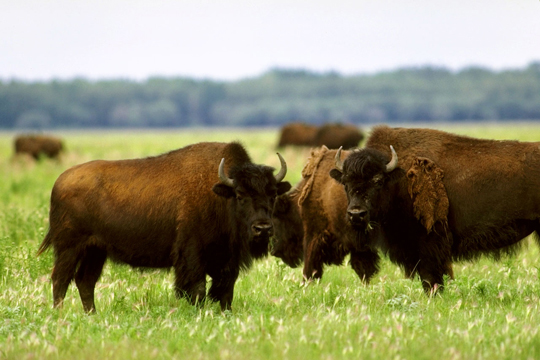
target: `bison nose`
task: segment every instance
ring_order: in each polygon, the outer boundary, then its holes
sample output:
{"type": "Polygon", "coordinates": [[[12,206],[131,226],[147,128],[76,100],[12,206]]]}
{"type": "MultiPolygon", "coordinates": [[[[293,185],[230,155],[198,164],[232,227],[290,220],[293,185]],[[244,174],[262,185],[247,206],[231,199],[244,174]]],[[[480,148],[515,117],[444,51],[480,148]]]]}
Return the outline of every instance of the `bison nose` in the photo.
{"type": "Polygon", "coordinates": [[[273,227],[271,223],[260,223],[252,225],[252,231],[254,236],[272,236],[273,234],[273,227]]]}
{"type": "Polygon", "coordinates": [[[347,211],[347,212],[349,219],[350,222],[354,224],[358,224],[366,220],[367,211],[362,209],[351,209],[347,211]]]}

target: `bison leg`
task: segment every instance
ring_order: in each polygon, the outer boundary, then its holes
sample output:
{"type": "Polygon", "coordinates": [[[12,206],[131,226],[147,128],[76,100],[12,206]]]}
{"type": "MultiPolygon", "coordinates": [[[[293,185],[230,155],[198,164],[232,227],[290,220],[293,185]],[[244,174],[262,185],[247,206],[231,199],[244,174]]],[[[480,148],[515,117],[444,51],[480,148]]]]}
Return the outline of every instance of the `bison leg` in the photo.
{"type": "Polygon", "coordinates": [[[77,264],[79,260],[78,254],[74,251],[64,251],[56,254],[56,257],[52,273],[53,293],[54,307],[58,308],[62,307],[63,301],[70,283],[74,276],[77,264]]]}
{"type": "Polygon", "coordinates": [[[368,284],[373,276],[379,271],[379,264],[380,258],[377,252],[374,252],[370,250],[364,251],[355,251],[351,252],[351,266],[363,282],[368,284]]]}
{"type": "Polygon", "coordinates": [[[94,301],[94,293],[95,285],[100,276],[107,257],[106,251],[93,247],[89,247],[86,252],[75,275],[75,280],[81,299],[84,309],[88,313],[95,313],[96,311],[94,301]]]}
{"type": "Polygon", "coordinates": [[[220,301],[221,311],[231,310],[231,306],[233,299],[234,286],[238,276],[238,272],[233,273],[231,272],[222,272],[218,275],[212,277],[212,285],[209,291],[209,297],[214,301],[220,301]]]}
{"type": "Polygon", "coordinates": [[[431,232],[432,233],[420,240],[419,249],[419,260],[417,270],[422,282],[426,294],[431,295],[438,291],[443,291],[444,281],[443,277],[445,274],[449,275],[453,275],[451,257],[451,242],[447,236],[440,236],[435,232],[431,232]]]}
{"type": "MultiPolygon", "coordinates": [[[[206,271],[201,261],[201,257],[194,248],[187,248],[182,251],[176,250],[174,265],[175,273],[175,293],[178,298],[184,297],[193,304],[199,304],[203,302],[206,295],[206,271]]],[[[178,243],[189,243],[189,239],[183,239],[178,243]]]]}
{"type": "Polygon", "coordinates": [[[318,238],[314,238],[308,242],[304,252],[304,263],[303,274],[304,280],[318,279],[322,278],[323,272],[323,263],[321,259],[321,254],[322,250],[320,246],[317,245],[318,241],[318,238]]]}

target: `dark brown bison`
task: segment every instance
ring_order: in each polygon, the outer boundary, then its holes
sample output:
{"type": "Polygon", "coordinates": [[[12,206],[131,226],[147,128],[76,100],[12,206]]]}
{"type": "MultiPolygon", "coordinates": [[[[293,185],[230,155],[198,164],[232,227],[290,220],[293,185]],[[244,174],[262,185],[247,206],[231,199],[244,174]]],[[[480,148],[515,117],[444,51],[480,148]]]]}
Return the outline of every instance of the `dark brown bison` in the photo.
{"type": "Polygon", "coordinates": [[[472,260],[486,253],[497,258],[502,254],[514,252],[526,236],[540,229],[540,143],[525,143],[514,141],[482,140],[429,129],[392,128],[380,126],[374,129],[364,149],[355,150],[343,161],[336,156],[336,169],[331,170],[330,175],[344,185],[348,200],[347,216],[351,225],[362,234],[359,238],[363,245],[386,252],[391,261],[402,266],[408,274],[419,274],[426,293],[443,286],[443,275],[450,272],[449,265],[452,261],[472,260]]]}
{"type": "Polygon", "coordinates": [[[267,255],[270,237],[273,232],[271,214],[276,196],[290,190],[290,183],[282,181],[286,173],[286,163],[280,155],[281,169],[275,177],[271,167],[253,164],[245,149],[239,143],[198,143],[159,156],[142,159],[114,161],[94,161],[73,167],[59,176],[52,190],[49,231],[39,249],[38,255],[53,245],[55,258],[52,274],[54,306],[61,306],[71,280],[75,279],[86,312],[95,312],[94,288],[107,258],[136,267],[161,268],[175,268],[175,294],[188,298],[194,303],[206,297],[206,274],[213,279],[208,295],[210,299],[220,302],[222,310],[230,309],[233,298],[233,289],[240,270],[249,268],[253,260],[267,255]]]}
{"type": "Polygon", "coordinates": [[[324,265],[341,265],[349,253],[351,266],[362,280],[368,282],[378,269],[379,256],[376,252],[369,249],[357,241],[358,233],[350,226],[345,215],[347,207],[347,198],[342,186],[332,179],[329,175],[330,170],[334,167],[336,151],[324,147],[313,149],[310,157],[302,172],[303,179],[289,193],[279,196],[274,211],[275,232],[272,247],[272,255],[281,258],[288,266],[295,267],[304,261],[303,275],[305,279],[322,278],[324,265]]]}
{"type": "Polygon", "coordinates": [[[37,161],[41,156],[56,159],[63,150],[64,149],[62,140],[56,137],[43,135],[20,135],[15,138],[14,145],[15,155],[28,154],[37,161]]]}
{"type": "Polygon", "coordinates": [[[296,146],[313,146],[314,137],[317,131],[318,127],[314,125],[299,122],[295,122],[284,125],[281,130],[280,135],[279,141],[277,147],[280,148],[291,145],[296,146]]]}
{"type": "Polygon", "coordinates": [[[364,134],[355,126],[346,124],[332,123],[328,123],[320,127],[315,135],[313,145],[316,146],[320,146],[324,145],[331,149],[337,149],[341,147],[344,149],[349,149],[357,147],[364,138],[364,134]]]}

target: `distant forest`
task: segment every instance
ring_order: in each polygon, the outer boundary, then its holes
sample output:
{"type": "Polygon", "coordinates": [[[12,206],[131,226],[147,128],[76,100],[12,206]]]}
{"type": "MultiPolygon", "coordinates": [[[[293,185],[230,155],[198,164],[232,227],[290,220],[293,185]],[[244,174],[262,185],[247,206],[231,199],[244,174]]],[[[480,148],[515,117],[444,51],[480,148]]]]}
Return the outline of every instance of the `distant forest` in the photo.
{"type": "Polygon", "coordinates": [[[224,82],[183,78],[150,78],[146,81],[114,80],[93,81],[82,79],[42,82],[28,82],[13,80],[0,82],[0,129],[32,130],[77,128],[212,127],[280,126],[293,120],[316,124],[337,121],[360,125],[365,124],[401,122],[508,120],[540,120],[540,62],[535,62],[522,69],[494,71],[479,67],[471,67],[456,71],[435,67],[406,68],[369,75],[344,76],[337,73],[318,73],[302,70],[274,69],[258,77],[232,82],[224,82]]]}

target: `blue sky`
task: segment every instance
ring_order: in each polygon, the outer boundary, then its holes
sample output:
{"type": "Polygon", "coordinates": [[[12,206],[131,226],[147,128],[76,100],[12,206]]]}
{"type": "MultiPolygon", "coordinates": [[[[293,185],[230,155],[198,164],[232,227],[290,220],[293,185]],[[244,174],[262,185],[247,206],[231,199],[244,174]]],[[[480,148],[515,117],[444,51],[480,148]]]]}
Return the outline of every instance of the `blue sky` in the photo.
{"type": "Polygon", "coordinates": [[[497,70],[524,66],[534,60],[540,60],[540,0],[410,0],[406,1],[386,0],[258,0],[254,1],[236,0],[92,0],[0,0],[0,79],[48,80],[81,77],[92,79],[115,78],[145,79],[150,76],[181,76],[222,80],[235,80],[259,75],[273,67],[306,69],[314,71],[336,71],[343,74],[371,73],[401,67],[431,65],[458,69],[469,66],[481,66],[497,70]]]}

